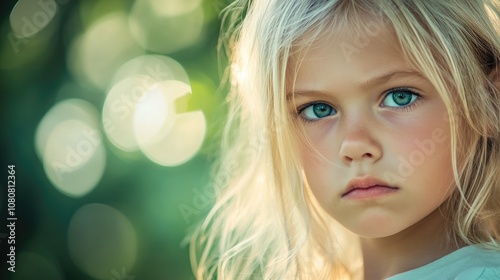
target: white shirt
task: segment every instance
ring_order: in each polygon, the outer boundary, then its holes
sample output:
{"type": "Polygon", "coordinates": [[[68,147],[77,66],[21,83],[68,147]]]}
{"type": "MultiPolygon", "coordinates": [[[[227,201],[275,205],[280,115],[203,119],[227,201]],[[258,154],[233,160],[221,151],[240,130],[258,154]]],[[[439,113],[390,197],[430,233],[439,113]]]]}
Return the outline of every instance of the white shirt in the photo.
{"type": "Polygon", "coordinates": [[[489,250],[476,246],[467,246],[459,249],[441,258],[421,267],[392,276],[386,280],[411,280],[415,279],[420,280],[453,279],[451,280],[500,280],[500,251],[489,250]]]}

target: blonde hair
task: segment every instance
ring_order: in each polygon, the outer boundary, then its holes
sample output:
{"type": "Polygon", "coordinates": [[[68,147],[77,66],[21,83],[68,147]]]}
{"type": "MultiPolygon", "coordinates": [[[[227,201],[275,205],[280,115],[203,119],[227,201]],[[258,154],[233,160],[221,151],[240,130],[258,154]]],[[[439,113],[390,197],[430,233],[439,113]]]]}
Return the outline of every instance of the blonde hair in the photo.
{"type": "Polygon", "coordinates": [[[445,214],[454,226],[449,229],[450,238],[461,244],[486,244],[499,250],[500,227],[500,92],[494,81],[500,81],[497,71],[500,54],[500,4],[498,0],[405,1],[321,0],[261,0],[247,1],[241,0],[233,3],[224,11],[224,27],[229,31],[220,37],[226,44],[231,65],[230,72],[231,90],[228,96],[228,123],[223,135],[221,155],[213,185],[217,194],[215,205],[191,237],[191,253],[194,272],[198,279],[332,279],[350,278],[356,268],[345,260],[353,257],[348,234],[319,207],[305,182],[297,149],[299,130],[287,105],[286,95],[290,57],[295,57],[328,30],[353,27],[359,32],[368,18],[375,18],[393,29],[407,60],[429,80],[439,93],[447,107],[452,135],[451,143],[453,167],[457,189],[447,202],[445,214]]]}

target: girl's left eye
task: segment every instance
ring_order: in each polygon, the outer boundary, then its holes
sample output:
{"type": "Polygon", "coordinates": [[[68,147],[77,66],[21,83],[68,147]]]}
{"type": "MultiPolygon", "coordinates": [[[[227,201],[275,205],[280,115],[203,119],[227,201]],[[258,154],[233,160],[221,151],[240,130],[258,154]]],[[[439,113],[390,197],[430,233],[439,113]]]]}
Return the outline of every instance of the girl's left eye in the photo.
{"type": "Polygon", "coordinates": [[[382,107],[386,107],[405,108],[410,106],[414,104],[417,100],[421,98],[418,94],[408,89],[393,89],[388,92],[383,100],[381,104],[382,107]]]}

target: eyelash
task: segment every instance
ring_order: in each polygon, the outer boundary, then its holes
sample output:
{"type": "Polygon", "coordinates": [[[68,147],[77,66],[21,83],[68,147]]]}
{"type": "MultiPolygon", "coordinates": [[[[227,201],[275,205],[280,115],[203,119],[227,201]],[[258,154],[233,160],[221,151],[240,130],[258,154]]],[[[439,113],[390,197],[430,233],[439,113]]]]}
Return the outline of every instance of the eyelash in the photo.
{"type": "Polygon", "coordinates": [[[384,96],[383,100],[385,100],[389,94],[399,92],[404,92],[409,93],[415,96],[416,96],[416,98],[413,102],[408,105],[401,107],[388,107],[401,111],[409,111],[415,107],[423,98],[422,96],[410,88],[402,87],[398,87],[400,88],[394,88],[387,91],[384,96]]]}
{"type": "MultiPolygon", "coordinates": [[[[303,121],[309,123],[313,123],[321,120],[324,118],[312,119],[308,119],[304,117],[301,116],[302,112],[309,107],[318,104],[325,104],[329,106],[326,102],[316,101],[312,102],[310,102],[300,106],[297,109],[297,116],[303,120],[303,121]]],[[[333,107],[332,105],[331,107],[333,107]]]]}
{"type": "MultiPolygon", "coordinates": [[[[408,105],[401,107],[397,107],[381,106],[386,107],[405,112],[412,110],[415,106],[419,104],[423,97],[412,89],[404,87],[400,87],[398,88],[394,88],[389,90],[385,92],[382,102],[386,99],[388,95],[393,94],[397,92],[404,92],[409,93],[417,97],[413,102],[408,105]]],[[[312,119],[308,119],[300,116],[304,110],[311,106],[318,104],[325,104],[329,106],[327,102],[318,101],[314,101],[302,105],[297,108],[297,114],[304,122],[311,123],[319,121],[324,118],[312,119]]],[[[331,107],[335,109],[332,105],[331,107]]]]}

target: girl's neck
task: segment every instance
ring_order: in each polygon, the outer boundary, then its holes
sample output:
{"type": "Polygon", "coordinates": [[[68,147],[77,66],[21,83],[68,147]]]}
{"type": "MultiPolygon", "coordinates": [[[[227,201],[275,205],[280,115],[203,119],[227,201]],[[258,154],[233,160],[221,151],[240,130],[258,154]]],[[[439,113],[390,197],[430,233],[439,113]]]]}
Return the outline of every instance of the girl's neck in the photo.
{"type": "Polygon", "coordinates": [[[440,258],[462,247],[455,244],[450,240],[446,233],[446,222],[439,208],[412,226],[392,236],[381,238],[360,238],[360,242],[364,265],[363,272],[364,280],[383,279],[413,269],[420,267],[440,258]]]}

